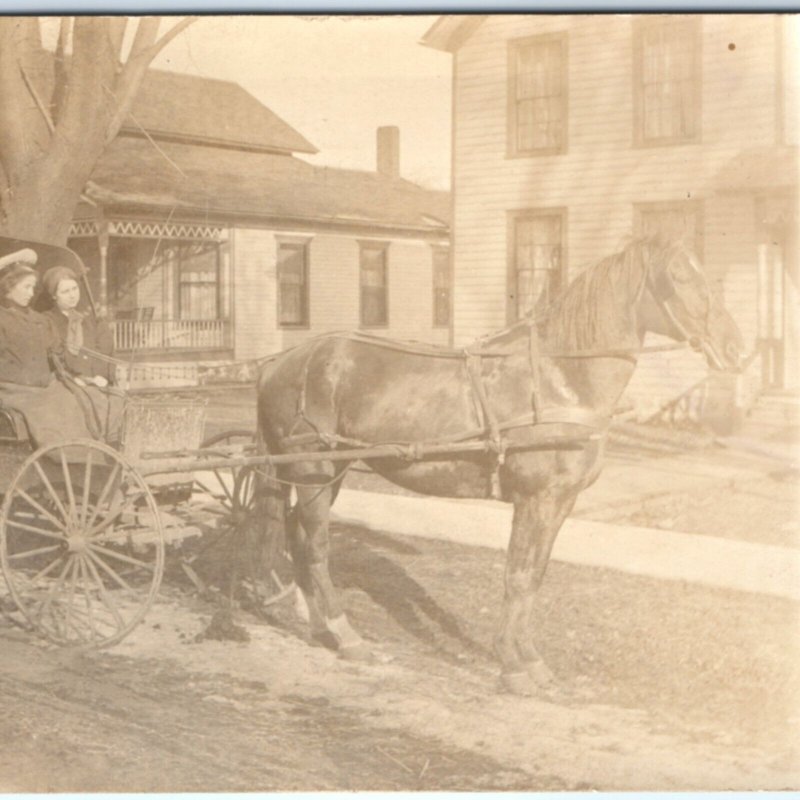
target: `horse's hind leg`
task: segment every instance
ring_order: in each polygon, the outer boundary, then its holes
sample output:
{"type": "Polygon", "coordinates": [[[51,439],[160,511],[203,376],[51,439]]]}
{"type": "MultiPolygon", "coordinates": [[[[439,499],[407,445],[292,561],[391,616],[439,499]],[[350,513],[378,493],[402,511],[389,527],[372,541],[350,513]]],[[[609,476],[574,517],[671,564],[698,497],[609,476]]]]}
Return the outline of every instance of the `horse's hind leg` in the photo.
{"type": "MultiPolygon", "coordinates": [[[[293,556],[298,581],[309,608],[309,619],[313,636],[334,646],[342,657],[357,660],[370,660],[371,654],[363,641],[349,623],[338,592],[329,575],[329,529],[330,507],[339,485],[335,483],[323,488],[296,484],[297,497],[296,514],[297,530],[294,537],[293,556]]],[[[329,470],[320,470],[318,464],[312,473],[316,483],[329,470]]],[[[329,481],[334,474],[331,468],[329,481]]]]}
{"type": "Polygon", "coordinates": [[[552,677],[534,643],[531,627],[536,593],[543,579],[556,536],[574,503],[574,495],[554,492],[545,492],[533,497],[518,498],[515,502],[511,536],[508,549],[505,579],[505,594],[500,629],[495,641],[495,650],[501,662],[503,682],[508,689],[516,693],[529,694],[537,690],[543,682],[548,682],[552,677]]]}

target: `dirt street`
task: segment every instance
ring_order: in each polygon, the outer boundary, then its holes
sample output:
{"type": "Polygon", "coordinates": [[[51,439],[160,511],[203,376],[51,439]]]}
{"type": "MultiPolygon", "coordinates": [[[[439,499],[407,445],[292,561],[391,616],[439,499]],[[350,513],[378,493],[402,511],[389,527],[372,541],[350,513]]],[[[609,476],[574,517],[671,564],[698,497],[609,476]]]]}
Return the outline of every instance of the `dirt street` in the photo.
{"type": "Polygon", "coordinates": [[[412,789],[779,789],[800,787],[800,688],[797,604],[762,597],[694,587],[555,563],[542,592],[540,647],[563,687],[526,700],[500,693],[489,647],[498,607],[502,553],[339,526],[334,534],[334,576],[343,588],[352,619],[374,647],[375,665],[345,663],[326,650],[309,646],[291,601],[261,619],[240,611],[237,620],[249,632],[250,642],[197,640],[216,608],[186,585],[169,584],[141,627],[112,651],[79,655],[44,645],[14,627],[3,627],[0,672],[4,704],[0,785],[4,791],[144,791],[412,789]]]}

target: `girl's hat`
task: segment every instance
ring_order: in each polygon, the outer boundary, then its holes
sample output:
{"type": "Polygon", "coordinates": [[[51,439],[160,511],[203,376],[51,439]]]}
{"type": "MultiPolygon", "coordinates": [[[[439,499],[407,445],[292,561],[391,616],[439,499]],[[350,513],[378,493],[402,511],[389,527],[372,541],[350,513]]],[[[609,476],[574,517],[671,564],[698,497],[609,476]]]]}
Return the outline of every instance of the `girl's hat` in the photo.
{"type": "Polygon", "coordinates": [[[37,263],[38,257],[35,251],[29,248],[25,248],[0,257],[0,270],[17,263],[32,265],[37,263]]]}

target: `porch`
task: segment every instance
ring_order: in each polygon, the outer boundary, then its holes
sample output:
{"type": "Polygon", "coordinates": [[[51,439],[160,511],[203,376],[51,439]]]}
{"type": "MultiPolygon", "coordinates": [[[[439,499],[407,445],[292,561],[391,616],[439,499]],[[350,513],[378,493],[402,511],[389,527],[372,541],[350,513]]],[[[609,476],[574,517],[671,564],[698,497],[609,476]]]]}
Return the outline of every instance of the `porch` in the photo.
{"type": "Polygon", "coordinates": [[[230,304],[231,272],[226,229],[216,225],[187,222],[163,222],[150,220],[100,218],[73,223],[69,244],[89,268],[88,280],[98,311],[106,317],[113,331],[115,351],[124,357],[172,361],[184,358],[227,359],[233,355],[233,329],[230,304]]]}
{"type": "Polygon", "coordinates": [[[154,355],[176,353],[184,354],[191,351],[226,351],[232,349],[232,329],[229,319],[157,319],[143,320],[117,317],[109,322],[113,330],[115,351],[121,354],[150,354],[154,355]]]}

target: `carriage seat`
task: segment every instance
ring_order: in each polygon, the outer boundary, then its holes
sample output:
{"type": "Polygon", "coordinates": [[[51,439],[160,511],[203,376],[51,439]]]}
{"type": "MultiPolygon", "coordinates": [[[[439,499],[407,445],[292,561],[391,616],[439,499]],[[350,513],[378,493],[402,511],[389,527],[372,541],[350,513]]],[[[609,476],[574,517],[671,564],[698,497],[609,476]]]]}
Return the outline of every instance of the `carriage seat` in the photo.
{"type": "Polygon", "coordinates": [[[24,414],[17,409],[9,407],[0,401],[0,443],[16,443],[29,441],[29,434],[27,425],[24,414]]]}

